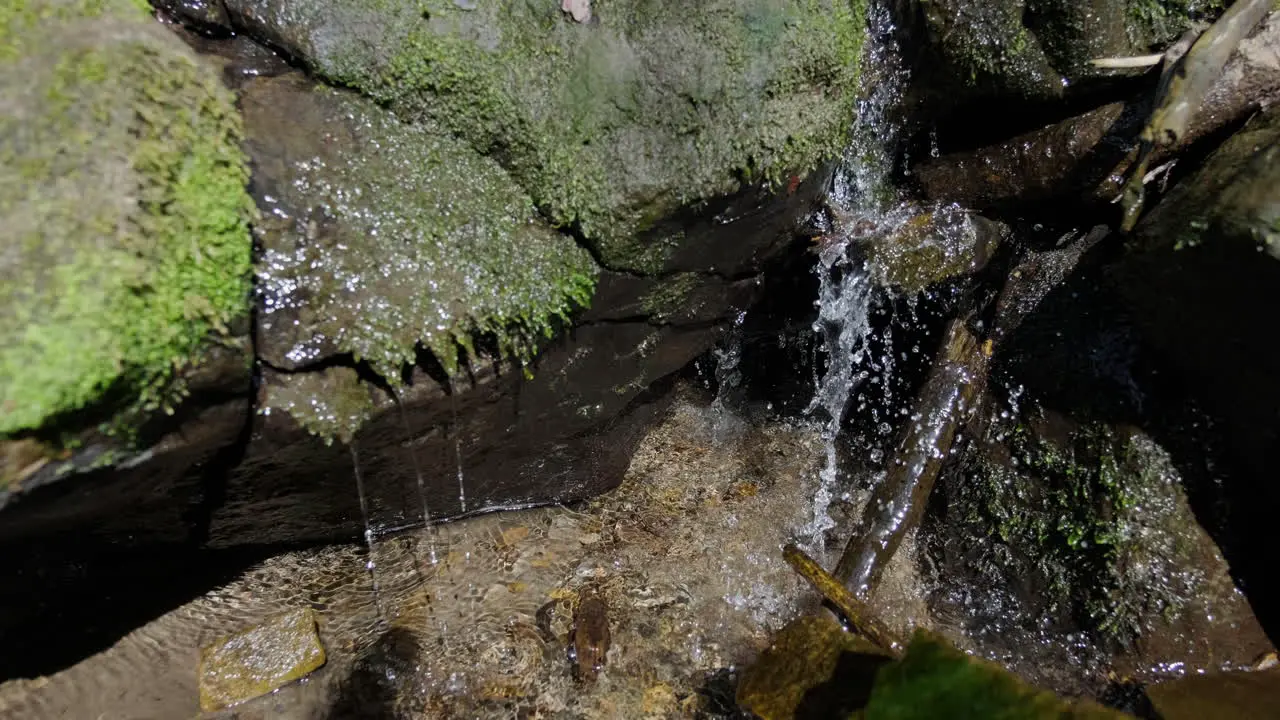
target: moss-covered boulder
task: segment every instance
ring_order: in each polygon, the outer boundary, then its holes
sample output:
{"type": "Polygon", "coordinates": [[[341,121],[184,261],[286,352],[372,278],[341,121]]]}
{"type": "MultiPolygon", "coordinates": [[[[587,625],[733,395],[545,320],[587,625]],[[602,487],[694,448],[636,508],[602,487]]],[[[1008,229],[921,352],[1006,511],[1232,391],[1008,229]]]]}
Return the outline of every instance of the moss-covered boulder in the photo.
{"type": "MultiPolygon", "coordinates": [[[[1246,662],[1271,645],[1232,578],[1221,551],[1198,522],[1171,454],[1138,429],[1094,421],[1081,424],[1023,398],[1021,411],[997,410],[945,481],[928,523],[933,557],[943,588],[965,586],[964,596],[945,590],[938,594],[960,604],[948,610],[964,614],[981,651],[1042,665],[1031,673],[1055,672],[1052,659],[1096,666],[1106,663],[1120,675],[1147,679],[1163,664],[1178,662],[1190,669],[1246,662]]],[[[1040,680],[1070,688],[1075,681],[1063,677],[1040,680]]]]}
{"type": "Polygon", "coordinates": [[[247,227],[253,205],[244,189],[248,176],[239,146],[240,126],[230,95],[183,44],[155,24],[142,7],[127,0],[11,0],[0,11],[0,171],[0,333],[0,436],[35,430],[108,403],[114,410],[147,411],[170,406],[181,394],[174,373],[190,365],[204,344],[248,311],[251,244],[247,227]]]}
{"type": "Polygon", "coordinates": [[[253,81],[244,88],[242,105],[255,167],[255,188],[267,219],[261,224],[259,352],[276,367],[298,368],[341,353],[367,362],[383,377],[396,384],[403,365],[414,363],[419,342],[452,372],[460,345],[468,348],[476,335],[499,337],[505,354],[529,355],[534,341],[551,332],[553,321],[590,302],[597,270],[589,254],[569,236],[551,230],[539,217],[530,199],[492,159],[482,156],[428,119],[411,126],[359,95],[317,86],[295,75],[253,81]],[[294,132],[300,126],[324,131],[294,132]]]}
{"type": "Polygon", "coordinates": [[[426,0],[234,0],[226,4],[234,22],[251,34],[288,51],[326,79],[358,89],[409,118],[448,132],[495,160],[553,224],[583,235],[607,268],[652,272],[663,269],[685,240],[679,233],[660,228],[659,221],[703,200],[734,194],[752,184],[806,174],[841,151],[852,116],[863,31],[863,0],[716,0],[692,6],[675,0],[621,0],[593,5],[590,23],[577,23],[553,1],[506,0],[481,3],[426,0]]]}

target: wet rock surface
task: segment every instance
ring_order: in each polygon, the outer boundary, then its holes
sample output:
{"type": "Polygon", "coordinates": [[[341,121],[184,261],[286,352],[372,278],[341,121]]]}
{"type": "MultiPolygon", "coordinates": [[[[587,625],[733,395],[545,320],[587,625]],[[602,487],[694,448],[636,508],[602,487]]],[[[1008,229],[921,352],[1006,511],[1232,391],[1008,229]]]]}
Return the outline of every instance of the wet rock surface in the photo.
{"type": "Polygon", "coordinates": [[[928,546],[942,578],[932,601],[937,616],[963,618],[975,643],[984,653],[1032,673],[1036,681],[1070,693],[1095,694],[1105,668],[1138,682],[1149,682],[1171,673],[1242,668],[1272,647],[1213,540],[1198,523],[1178,473],[1166,452],[1147,436],[1131,428],[1079,425],[1023,401],[1020,411],[1003,410],[973,442],[937,497],[928,546]]]}
{"type": "MultiPolygon", "coordinates": [[[[956,202],[973,209],[998,208],[1005,210],[1037,203],[1111,202],[1119,193],[1119,185],[1111,176],[1119,176],[1127,167],[1126,154],[1131,150],[1150,106],[1150,98],[1143,96],[1127,102],[1108,103],[1071,118],[1054,122],[989,146],[958,151],[922,161],[910,174],[926,197],[940,202],[956,202]]],[[[1157,149],[1151,163],[1152,169],[1201,141],[1212,142],[1215,135],[1232,131],[1260,109],[1272,104],[1280,95],[1280,13],[1272,13],[1234,52],[1175,147],[1157,149]]]]}
{"type": "Polygon", "coordinates": [[[471,346],[473,335],[496,335],[507,354],[527,354],[537,339],[591,298],[597,268],[585,249],[541,221],[531,201],[494,161],[481,157],[430,121],[407,126],[363,97],[318,86],[298,74],[248,81],[239,92],[247,132],[246,148],[253,161],[255,197],[265,216],[259,224],[257,349],[260,360],[277,369],[294,370],[346,353],[396,384],[402,366],[414,363],[418,346],[425,348],[449,371],[455,371],[460,346],[471,346]]]}
{"type": "Polygon", "coordinates": [[[1259,116],[1228,141],[1196,171],[1171,190],[1137,227],[1125,257],[1117,264],[1111,277],[1138,332],[1167,363],[1167,382],[1178,387],[1209,415],[1222,440],[1214,452],[1222,487],[1232,533],[1221,536],[1223,548],[1256,605],[1272,609],[1280,592],[1267,558],[1253,551],[1268,537],[1280,500],[1270,479],[1277,460],[1279,389],[1274,374],[1265,369],[1278,329],[1271,301],[1280,280],[1280,261],[1269,252],[1280,188],[1276,180],[1277,113],[1273,108],[1259,116]]]}

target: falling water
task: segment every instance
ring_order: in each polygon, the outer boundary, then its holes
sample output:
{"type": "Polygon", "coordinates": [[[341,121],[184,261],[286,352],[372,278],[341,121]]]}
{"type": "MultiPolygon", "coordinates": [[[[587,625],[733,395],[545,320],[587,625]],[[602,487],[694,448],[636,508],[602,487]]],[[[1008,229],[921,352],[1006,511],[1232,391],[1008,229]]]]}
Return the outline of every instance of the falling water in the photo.
{"type": "Polygon", "coordinates": [[[450,393],[450,398],[453,428],[455,439],[454,446],[459,496],[460,513],[465,514],[467,510],[464,479],[462,444],[462,438],[456,402],[456,388],[451,386],[450,393]]]}
{"type": "Polygon", "coordinates": [[[888,9],[879,3],[869,13],[872,43],[864,64],[864,77],[870,88],[859,105],[852,134],[853,140],[834,181],[829,201],[834,227],[821,241],[816,272],[819,278],[818,317],[813,326],[828,361],[821,375],[815,378],[815,394],[806,412],[823,411],[824,464],[810,522],[800,532],[801,540],[811,552],[822,553],[825,531],[835,526],[828,510],[838,488],[839,466],[837,443],[841,424],[853,393],[869,374],[862,366],[868,352],[869,316],[873,300],[872,273],[857,251],[856,244],[870,232],[880,233],[902,221],[902,205],[888,181],[898,130],[887,114],[902,93],[905,77],[893,39],[894,28],[888,9]]]}
{"type": "Polygon", "coordinates": [[[378,608],[380,617],[382,616],[378,582],[375,570],[376,565],[374,561],[374,534],[371,528],[367,497],[358,458],[358,453],[355,441],[353,439],[349,446],[353,464],[353,469],[364,528],[363,536],[365,541],[368,560],[365,565],[370,577],[375,604],[378,608]]]}
{"type": "Polygon", "coordinates": [[[743,333],[742,328],[746,318],[746,312],[738,312],[731,329],[720,345],[714,349],[717,394],[712,403],[712,431],[714,442],[723,443],[741,434],[745,427],[745,422],[733,412],[730,399],[741,385],[743,379],[739,367],[742,355],[743,333]]]}
{"type": "Polygon", "coordinates": [[[417,454],[417,450],[412,441],[413,437],[406,412],[397,393],[394,398],[399,411],[409,448],[411,461],[415,474],[420,503],[422,508],[422,517],[424,530],[426,534],[428,547],[428,555],[427,560],[431,566],[436,566],[439,561],[437,552],[438,540],[436,527],[432,524],[424,478],[417,454]]]}

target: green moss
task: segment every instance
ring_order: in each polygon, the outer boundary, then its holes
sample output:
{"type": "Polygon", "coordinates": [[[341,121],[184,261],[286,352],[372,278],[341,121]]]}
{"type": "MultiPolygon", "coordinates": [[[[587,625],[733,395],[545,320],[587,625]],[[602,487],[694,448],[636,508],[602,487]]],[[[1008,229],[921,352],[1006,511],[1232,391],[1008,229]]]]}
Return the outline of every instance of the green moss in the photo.
{"type": "Polygon", "coordinates": [[[1129,19],[1128,32],[1130,39],[1136,46],[1154,48],[1171,42],[1199,21],[1211,20],[1224,9],[1226,3],[1222,0],[1126,0],[1129,19]]]}
{"type": "Polygon", "coordinates": [[[965,527],[963,534],[993,544],[978,571],[1022,584],[1033,578],[1043,585],[1048,605],[1096,631],[1101,639],[1125,644],[1137,637],[1152,617],[1177,613],[1185,599],[1179,563],[1185,550],[1177,503],[1176,474],[1164,452],[1144,437],[1097,424],[1079,426],[1060,439],[1047,440],[1043,432],[1022,424],[997,429],[1012,459],[1007,463],[984,461],[975,465],[958,497],[958,519],[965,527]]]}
{"type": "Polygon", "coordinates": [[[557,4],[502,0],[464,12],[451,0],[384,0],[371,7],[359,0],[308,10],[298,27],[320,26],[334,18],[363,18],[361,23],[344,22],[334,42],[317,43],[311,35],[295,40],[318,72],[332,80],[350,85],[410,116],[432,118],[483,153],[492,153],[554,224],[580,230],[610,267],[652,272],[660,268],[667,254],[635,241],[655,220],[702,199],[733,193],[746,182],[777,182],[793,173],[805,174],[842,150],[857,90],[857,63],[864,31],[863,0],[720,0],[700,5],[696,12],[676,0],[618,0],[598,8],[599,24],[579,25],[566,19],[557,4]]]}
{"type": "Polygon", "coordinates": [[[1085,701],[1069,701],[1027,685],[998,665],[971,656],[952,647],[944,641],[923,631],[917,631],[903,658],[880,669],[865,709],[852,717],[868,720],[924,720],[932,718],[981,718],[985,720],[1015,720],[1088,718],[1120,720],[1126,715],[1085,701]]]}
{"type": "Polygon", "coordinates": [[[19,49],[7,58],[0,94],[11,111],[0,122],[0,207],[9,255],[0,267],[0,303],[8,309],[0,323],[0,435],[39,428],[50,419],[94,406],[109,392],[134,412],[166,408],[181,395],[172,379],[206,338],[246,311],[251,246],[246,227],[253,208],[244,188],[248,176],[239,147],[239,123],[229,92],[176,41],[151,26],[136,4],[122,2],[28,3],[10,9],[0,47],[19,49]]]}
{"type": "Polygon", "coordinates": [[[361,381],[356,372],[350,368],[334,367],[319,371],[276,376],[268,384],[267,399],[262,410],[266,415],[278,410],[287,413],[301,426],[330,444],[336,439],[349,444],[357,431],[373,414],[375,406],[371,393],[374,389],[361,381]]]}
{"type": "Polygon", "coordinates": [[[496,338],[501,354],[523,360],[531,356],[538,342],[551,335],[555,324],[591,302],[597,269],[588,253],[567,236],[545,228],[532,203],[496,162],[483,156],[427,119],[412,126],[353,93],[319,89],[293,90],[261,101],[247,97],[244,112],[250,123],[299,123],[303,127],[326,128],[330,138],[314,137],[292,147],[272,190],[299,221],[279,231],[265,233],[258,271],[262,293],[268,298],[262,318],[288,363],[297,365],[334,350],[367,362],[392,384],[398,384],[403,366],[414,363],[420,345],[431,351],[450,373],[457,369],[459,348],[470,355],[476,335],[496,338]]]}

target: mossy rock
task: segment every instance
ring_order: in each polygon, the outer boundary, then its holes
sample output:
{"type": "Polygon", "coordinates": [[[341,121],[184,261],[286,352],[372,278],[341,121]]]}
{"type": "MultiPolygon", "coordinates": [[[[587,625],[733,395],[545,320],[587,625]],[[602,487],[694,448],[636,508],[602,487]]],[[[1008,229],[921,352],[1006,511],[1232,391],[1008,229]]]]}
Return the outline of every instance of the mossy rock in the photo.
{"type": "Polygon", "coordinates": [[[1128,716],[1085,700],[1066,700],[1048,691],[1029,686],[1000,665],[964,653],[936,634],[917,629],[901,658],[895,658],[856,635],[844,631],[838,621],[825,614],[798,617],[779,632],[770,646],[744,674],[736,699],[742,708],[765,720],[792,720],[800,718],[847,718],[851,720],[901,720],[953,718],[1028,720],[1036,718],[1093,718],[1099,720],[1119,720],[1128,716]]]}
{"type": "Polygon", "coordinates": [[[358,94],[315,85],[296,74],[252,82],[244,87],[242,103],[258,193],[267,218],[261,225],[262,254],[257,265],[261,302],[259,352],[272,365],[294,369],[343,353],[368,363],[391,384],[398,384],[403,366],[415,363],[418,346],[426,347],[450,372],[458,365],[459,347],[470,348],[476,335],[497,337],[502,354],[522,358],[533,353],[537,341],[592,298],[597,270],[588,252],[541,220],[531,200],[493,159],[482,156],[429,119],[410,125],[358,94]]]}
{"type": "Polygon", "coordinates": [[[560,10],[560,3],[502,0],[471,5],[444,0],[230,0],[228,10],[252,34],[287,49],[325,79],[357,89],[411,119],[432,122],[498,161],[554,225],[582,234],[606,267],[651,273],[662,270],[680,240],[643,233],[682,208],[761,184],[806,174],[838,155],[845,143],[857,92],[857,68],[865,29],[863,0],[713,0],[694,7],[676,0],[615,0],[593,4],[590,23],[577,23],[560,10]]]}
{"type": "Polygon", "coordinates": [[[1121,720],[1130,716],[1085,700],[1066,700],[1052,693],[1029,686],[1000,666],[959,651],[940,638],[924,631],[917,631],[901,660],[880,669],[865,709],[851,716],[851,720],[923,720],[942,717],[959,719],[1004,720],[1068,719],[1121,720]]]}
{"type": "Polygon", "coordinates": [[[248,176],[239,146],[240,126],[229,91],[176,38],[154,23],[142,7],[127,0],[11,0],[0,13],[0,103],[7,109],[0,119],[0,222],[4,235],[0,267],[0,407],[0,435],[31,431],[109,402],[124,410],[145,412],[170,406],[182,395],[173,378],[199,354],[201,346],[247,312],[251,245],[247,229],[253,206],[244,189],[248,176]]]}
{"type": "Polygon", "coordinates": [[[1138,430],[1095,422],[1080,424],[1046,410],[1031,408],[1019,415],[994,418],[983,440],[971,446],[962,466],[946,484],[947,534],[957,539],[953,551],[961,556],[982,558],[967,565],[977,585],[1022,589],[1027,617],[1089,631],[1104,648],[1123,648],[1152,628],[1175,619],[1195,596],[1208,570],[1201,561],[1203,535],[1187,503],[1180,476],[1167,452],[1138,430]]]}

